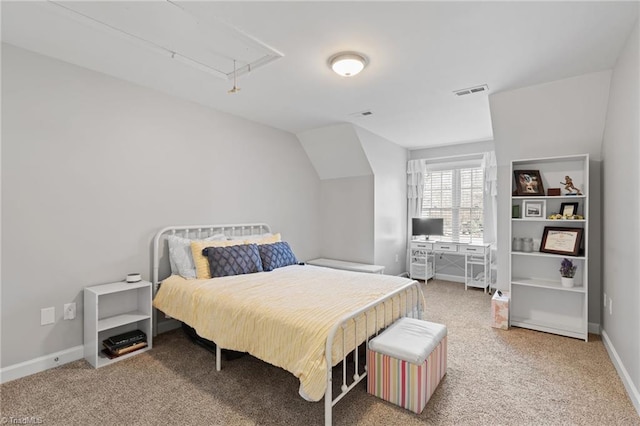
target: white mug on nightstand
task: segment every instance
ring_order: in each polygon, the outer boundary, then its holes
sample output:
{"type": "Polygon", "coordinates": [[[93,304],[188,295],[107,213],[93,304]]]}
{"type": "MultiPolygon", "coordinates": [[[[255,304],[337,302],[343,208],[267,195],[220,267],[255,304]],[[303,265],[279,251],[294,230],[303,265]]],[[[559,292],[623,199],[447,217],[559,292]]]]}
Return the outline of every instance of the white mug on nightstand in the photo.
{"type": "Polygon", "coordinates": [[[136,283],[141,281],[141,274],[139,273],[131,273],[127,275],[126,280],[127,283],[136,283]]]}

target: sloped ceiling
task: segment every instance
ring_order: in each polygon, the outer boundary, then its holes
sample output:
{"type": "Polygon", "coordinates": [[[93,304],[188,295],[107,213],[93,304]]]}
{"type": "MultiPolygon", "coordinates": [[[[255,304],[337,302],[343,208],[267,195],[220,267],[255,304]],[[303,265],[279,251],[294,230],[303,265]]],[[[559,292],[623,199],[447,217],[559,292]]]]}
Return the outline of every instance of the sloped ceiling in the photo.
{"type": "Polygon", "coordinates": [[[417,148],[492,139],[491,115],[486,94],[456,97],[452,91],[487,83],[489,94],[612,68],[638,16],[638,2],[376,2],[206,2],[178,1],[61,3],[99,19],[109,19],[110,25],[124,27],[139,37],[151,37],[164,48],[158,49],[106,30],[90,20],[76,18],[51,1],[2,2],[2,41],[297,134],[349,121],[403,147],[417,148]],[[234,58],[243,68],[256,59],[237,53],[237,41],[229,33],[255,42],[249,50],[263,46],[284,57],[270,61],[239,77],[240,92],[230,95],[231,83],[192,62],[199,62],[216,68],[214,56],[222,55],[222,74],[228,74],[234,58]],[[341,79],[328,68],[327,58],[344,49],[362,52],[369,58],[369,65],[359,76],[341,79]],[[179,61],[165,50],[176,49],[194,61],[179,61]],[[373,114],[364,117],[355,113],[369,109],[373,114]]]}
{"type": "Polygon", "coordinates": [[[300,133],[297,135],[321,180],[372,175],[372,170],[355,129],[352,124],[341,124],[300,133]]]}

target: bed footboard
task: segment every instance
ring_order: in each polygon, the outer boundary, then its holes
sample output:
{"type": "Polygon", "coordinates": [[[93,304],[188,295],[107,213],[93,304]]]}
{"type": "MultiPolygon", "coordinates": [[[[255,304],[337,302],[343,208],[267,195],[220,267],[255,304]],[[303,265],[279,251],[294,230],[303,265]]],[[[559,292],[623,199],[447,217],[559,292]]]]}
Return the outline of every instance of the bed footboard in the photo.
{"type": "Polygon", "coordinates": [[[416,280],[344,317],[332,327],[327,338],[325,353],[327,365],[327,377],[326,390],[324,398],[325,408],[325,426],[330,426],[332,422],[332,408],[339,401],[352,389],[367,376],[367,364],[359,366],[359,347],[361,343],[358,339],[358,319],[364,315],[364,325],[366,338],[364,344],[368,345],[369,338],[376,335],[383,329],[390,325],[398,318],[403,316],[422,319],[423,297],[421,285],[416,280]],[[339,330],[343,330],[342,337],[342,370],[340,392],[334,399],[333,395],[333,365],[332,354],[335,337],[339,330]],[[354,344],[355,350],[347,352],[343,349],[349,346],[345,341],[347,333],[343,332],[352,324],[355,328],[353,336],[356,340],[354,344]],[[355,364],[352,377],[347,376],[347,357],[352,351],[355,364]],[[370,330],[370,316],[374,316],[373,321],[376,326],[370,330]],[[394,311],[395,307],[393,299],[398,299],[397,311],[394,311]],[[403,297],[405,301],[403,310],[401,301],[403,297]],[[391,315],[387,315],[388,308],[392,310],[391,315]],[[391,307],[386,307],[388,301],[391,301],[391,307]],[[381,318],[382,324],[379,328],[381,318]]]}

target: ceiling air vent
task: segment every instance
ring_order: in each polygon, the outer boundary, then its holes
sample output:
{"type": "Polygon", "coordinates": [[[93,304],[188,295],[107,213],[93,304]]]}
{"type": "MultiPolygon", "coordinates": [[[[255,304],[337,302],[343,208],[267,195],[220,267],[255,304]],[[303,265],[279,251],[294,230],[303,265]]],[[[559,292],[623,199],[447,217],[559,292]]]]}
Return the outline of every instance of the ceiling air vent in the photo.
{"type": "Polygon", "coordinates": [[[467,95],[484,92],[488,92],[488,87],[485,83],[485,85],[482,85],[464,89],[454,91],[453,93],[458,96],[462,96],[467,95]]]}

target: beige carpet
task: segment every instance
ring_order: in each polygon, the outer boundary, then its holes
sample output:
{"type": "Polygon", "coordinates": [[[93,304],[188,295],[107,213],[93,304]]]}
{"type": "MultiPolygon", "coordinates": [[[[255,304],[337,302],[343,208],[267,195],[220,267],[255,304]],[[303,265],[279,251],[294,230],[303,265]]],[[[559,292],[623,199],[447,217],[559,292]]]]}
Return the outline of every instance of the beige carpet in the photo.
{"type": "MultiPolygon", "coordinates": [[[[420,425],[424,424],[465,425],[640,425],[640,418],[633,407],[599,337],[591,334],[589,342],[521,329],[497,330],[490,327],[490,296],[476,289],[465,291],[463,284],[435,281],[426,285],[427,319],[446,324],[449,331],[448,372],[422,414],[417,415],[368,395],[363,382],[334,408],[334,425],[420,425]]],[[[196,425],[318,425],[323,423],[323,403],[307,403],[298,396],[298,382],[292,375],[249,356],[223,363],[223,371],[216,373],[214,355],[190,342],[179,329],[156,337],[153,350],[96,371],[84,360],[1,385],[1,417],[17,419],[34,418],[48,425],[158,425],[163,424],[196,425]]]]}

